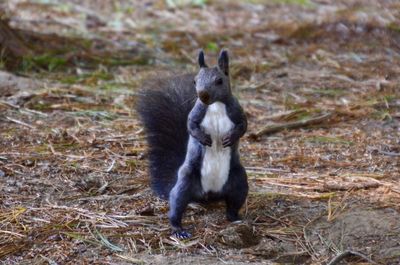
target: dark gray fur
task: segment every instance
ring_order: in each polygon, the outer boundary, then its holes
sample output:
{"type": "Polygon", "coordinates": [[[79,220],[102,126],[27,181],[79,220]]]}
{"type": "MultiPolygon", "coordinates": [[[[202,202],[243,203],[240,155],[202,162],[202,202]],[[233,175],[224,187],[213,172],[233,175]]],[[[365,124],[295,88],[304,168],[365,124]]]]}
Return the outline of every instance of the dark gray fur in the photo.
{"type": "Polygon", "coordinates": [[[240,219],[238,212],[246,199],[248,191],[247,175],[244,168],[241,164],[238,149],[239,140],[247,130],[247,119],[237,99],[232,95],[229,78],[229,60],[227,51],[222,50],[219,56],[217,66],[208,69],[204,59],[204,53],[200,51],[198,60],[200,69],[197,75],[188,75],[154,83],[154,87],[143,91],[139,98],[138,111],[146,130],[149,147],[150,170],[153,188],[160,197],[165,198],[169,195],[170,210],[169,214],[170,222],[177,237],[187,237],[191,235],[182,229],[182,216],[189,202],[207,202],[217,200],[225,200],[227,207],[227,219],[233,222],[240,219]],[[223,147],[231,147],[231,157],[229,173],[227,181],[219,192],[204,192],[201,183],[201,168],[206,147],[212,145],[211,137],[205,133],[201,127],[201,123],[207,111],[208,106],[218,101],[225,104],[227,115],[235,126],[222,139],[223,147]],[[181,127],[185,122],[185,128],[181,127]]]}

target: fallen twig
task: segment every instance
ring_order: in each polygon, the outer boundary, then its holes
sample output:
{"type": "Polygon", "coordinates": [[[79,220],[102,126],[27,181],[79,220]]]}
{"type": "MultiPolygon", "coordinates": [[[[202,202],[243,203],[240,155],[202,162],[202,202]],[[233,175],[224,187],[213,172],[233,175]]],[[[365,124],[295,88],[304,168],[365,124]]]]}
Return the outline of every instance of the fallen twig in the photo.
{"type": "Polygon", "coordinates": [[[25,236],[19,233],[13,232],[12,231],[0,230],[0,233],[10,234],[11,235],[22,238],[25,237],[25,236]]]}
{"type": "Polygon", "coordinates": [[[100,201],[115,200],[120,199],[125,200],[137,198],[141,196],[141,194],[127,195],[124,194],[110,195],[105,194],[105,195],[94,196],[81,198],[77,199],[80,201],[100,201]]]}
{"type": "Polygon", "coordinates": [[[120,258],[133,264],[145,264],[148,263],[142,260],[138,259],[137,259],[133,257],[124,255],[116,254],[114,255],[120,258]]]}
{"type": "Polygon", "coordinates": [[[383,155],[391,156],[395,157],[400,156],[400,153],[385,151],[379,150],[378,152],[383,155]]]}
{"type": "Polygon", "coordinates": [[[32,110],[27,108],[23,108],[17,105],[1,100],[0,99],[0,104],[1,104],[8,107],[19,110],[21,112],[27,112],[31,114],[36,114],[45,117],[49,116],[48,115],[42,112],[36,110],[32,110]]]}
{"type": "Polygon", "coordinates": [[[278,121],[280,120],[284,120],[286,121],[294,117],[299,114],[303,113],[307,113],[307,110],[305,109],[294,109],[296,110],[292,110],[280,112],[274,114],[266,117],[263,119],[270,120],[278,121]]]}
{"type": "Polygon", "coordinates": [[[115,164],[116,160],[112,160],[112,162],[110,166],[108,167],[106,171],[107,173],[111,172],[115,164]]]}
{"type": "Polygon", "coordinates": [[[31,129],[36,129],[35,127],[22,121],[17,120],[9,117],[4,117],[8,120],[17,124],[25,126],[31,129]]]}
{"type": "Polygon", "coordinates": [[[263,135],[278,132],[287,129],[294,129],[308,126],[318,124],[328,119],[332,116],[332,113],[325,113],[321,115],[313,118],[297,121],[274,125],[269,125],[263,128],[257,132],[253,134],[250,135],[250,137],[255,138],[257,138],[263,135]]]}
{"type": "Polygon", "coordinates": [[[373,178],[365,177],[356,177],[352,176],[354,177],[345,177],[339,181],[329,181],[329,180],[324,183],[323,186],[322,190],[326,192],[327,191],[338,191],[342,190],[359,189],[363,189],[376,188],[383,185],[380,181],[373,178]]]}
{"type": "Polygon", "coordinates": [[[367,261],[372,264],[378,264],[372,260],[365,255],[361,253],[356,251],[347,250],[341,253],[340,253],[328,263],[326,264],[329,265],[333,265],[337,264],[342,260],[347,257],[352,256],[357,256],[367,261]]]}

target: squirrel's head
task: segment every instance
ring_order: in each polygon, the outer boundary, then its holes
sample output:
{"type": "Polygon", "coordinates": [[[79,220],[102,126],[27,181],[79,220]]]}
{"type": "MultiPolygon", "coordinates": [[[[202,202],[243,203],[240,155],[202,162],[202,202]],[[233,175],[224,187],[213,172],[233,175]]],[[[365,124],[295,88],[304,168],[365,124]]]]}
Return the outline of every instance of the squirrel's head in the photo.
{"type": "Polygon", "coordinates": [[[208,67],[205,62],[204,56],[204,52],[200,50],[198,57],[198,61],[200,69],[194,80],[195,85],[197,94],[199,99],[205,104],[210,105],[217,101],[222,101],[231,95],[231,92],[229,76],[229,61],[228,52],[223,49],[220,53],[218,59],[218,65],[213,67],[208,67]]]}

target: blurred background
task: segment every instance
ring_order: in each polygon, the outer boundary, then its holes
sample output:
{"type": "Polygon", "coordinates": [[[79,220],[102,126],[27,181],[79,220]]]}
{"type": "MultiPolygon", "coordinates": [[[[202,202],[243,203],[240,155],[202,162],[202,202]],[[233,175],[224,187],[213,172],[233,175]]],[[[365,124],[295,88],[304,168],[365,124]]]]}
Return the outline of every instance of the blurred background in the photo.
{"type": "MultiPolygon", "coordinates": [[[[7,264],[67,264],[71,263],[128,264],[218,264],[269,263],[323,264],[347,249],[358,250],[381,264],[397,264],[400,257],[399,179],[400,175],[400,2],[396,0],[159,0],[150,1],[116,0],[34,0],[8,0],[0,2],[0,257],[7,264]],[[144,80],[197,71],[196,56],[200,48],[205,50],[207,63],[214,64],[220,48],[227,48],[230,54],[233,89],[249,119],[249,129],[241,144],[242,158],[249,176],[250,194],[244,211],[245,223],[241,226],[232,226],[224,220],[224,205],[190,207],[184,220],[197,237],[182,243],[170,238],[166,203],[152,196],[148,184],[146,149],[143,131],[134,109],[137,92],[144,80]]],[[[356,255],[348,263],[364,260],[356,255]]]]}

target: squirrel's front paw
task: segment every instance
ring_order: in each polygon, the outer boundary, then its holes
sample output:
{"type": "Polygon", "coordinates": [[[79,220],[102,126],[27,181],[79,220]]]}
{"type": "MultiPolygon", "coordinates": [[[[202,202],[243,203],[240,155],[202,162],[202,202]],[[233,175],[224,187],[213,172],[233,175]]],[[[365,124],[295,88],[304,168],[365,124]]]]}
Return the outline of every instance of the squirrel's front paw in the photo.
{"type": "Polygon", "coordinates": [[[211,148],[212,144],[212,140],[210,135],[206,134],[204,134],[204,136],[200,139],[199,140],[200,143],[205,146],[210,146],[211,148]]]}
{"type": "Polygon", "coordinates": [[[224,147],[228,147],[233,145],[235,141],[234,141],[233,137],[234,138],[232,134],[229,134],[225,135],[222,139],[222,146],[224,147]]]}

